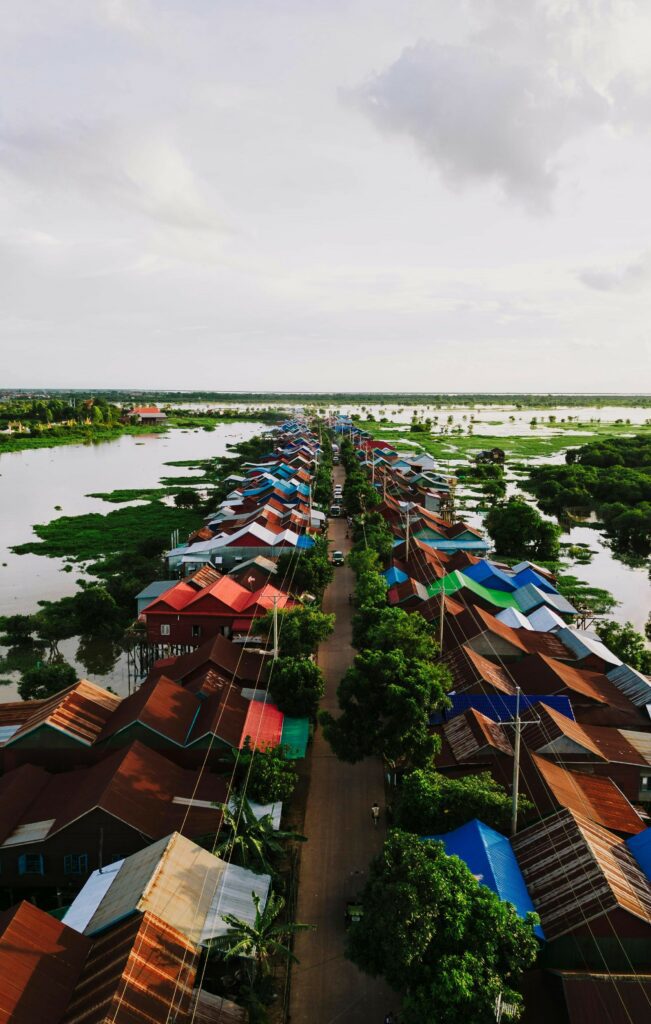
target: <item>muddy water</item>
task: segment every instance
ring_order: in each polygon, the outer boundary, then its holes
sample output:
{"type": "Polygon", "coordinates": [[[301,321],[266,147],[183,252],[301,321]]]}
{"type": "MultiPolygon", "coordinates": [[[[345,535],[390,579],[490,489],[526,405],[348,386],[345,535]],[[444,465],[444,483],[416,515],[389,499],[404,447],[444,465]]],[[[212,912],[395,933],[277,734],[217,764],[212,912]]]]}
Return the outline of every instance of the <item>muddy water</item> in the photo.
{"type": "MultiPolygon", "coordinates": [[[[53,600],[75,593],[78,571],[67,572],[63,560],[34,555],[15,555],[10,547],[35,539],[32,525],[48,522],[61,515],[73,516],[93,512],[105,514],[122,506],[87,497],[89,493],[131,488],[156,487],[162,476],[185,476],[192,472],[189,468],[166,466],[166,462],[220,456],[226,453],[228,445],[247,439],[268,428],[258,423],[244,422],[218,425],[213,432],[173,430],[163,434],[127,436],[99,444],[62,446],[0,455],[0,614],[30,613],[38,610],[38,600],[53,600]]],[[[77,655],[79,640],[75,639],[60,643],[60,651],[82,673],[124,694],[127,685],[126,664],[104,641],[97,641],[83,651],[83,662],[77,655]]],[[[6,685],[0,689],[0,700],[10,700],[15,694],[15,685],[6,685]]],[[[18,672],[0,671],[1,678],[17,679],[18,672]]]]}

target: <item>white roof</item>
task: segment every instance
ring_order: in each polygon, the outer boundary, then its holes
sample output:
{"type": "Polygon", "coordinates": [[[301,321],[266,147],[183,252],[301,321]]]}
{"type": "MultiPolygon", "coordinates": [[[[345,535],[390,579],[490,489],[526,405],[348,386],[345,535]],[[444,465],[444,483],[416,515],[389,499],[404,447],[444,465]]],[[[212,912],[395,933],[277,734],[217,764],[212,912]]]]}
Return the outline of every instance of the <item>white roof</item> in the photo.
{"type": "Polygon", "coordinates": [[[232,914],[252,925],[255,919],[255,908],[252,898],[252,892],[260,897],[262,906],[266,903],[272,878],[268,875],[258,875],[246,869],[228,863],[221,875],[206,917],[200,940],[203,943],[226,933],[229,927],[223,920],[223,915],[232,914]]]}
{"type": "Polygon", "coordinates": [[[580,659],[593,654],[613,666],[622,666],[621,660],[607,648],[595,634],[569,627],[565,627],[557,633],[560,640],[580,659]]]}
{"type": "Polygon", "coordinates": [[[62,920],[65,924],[78,932],[83,933],[112,883],[124,860],[119,860],[101,870],[95,870],[90,876],[82,889],[66,912],[62,920]]]}
{"type": "Polygon", "coordinates": [[[512,628],[516,629],[521,628],[531,630],[535,628],[524,614],[517,609],[511,607],[505,609],[498,613],[495,617],[500,621],[512,628]]]}
{"type": "Polygon", "coordinates": [[[527,616],[532,628],[537,631],[546,632],[564,628],[566,624],[562,618],[551,609],[543,605],[527,616]]]}

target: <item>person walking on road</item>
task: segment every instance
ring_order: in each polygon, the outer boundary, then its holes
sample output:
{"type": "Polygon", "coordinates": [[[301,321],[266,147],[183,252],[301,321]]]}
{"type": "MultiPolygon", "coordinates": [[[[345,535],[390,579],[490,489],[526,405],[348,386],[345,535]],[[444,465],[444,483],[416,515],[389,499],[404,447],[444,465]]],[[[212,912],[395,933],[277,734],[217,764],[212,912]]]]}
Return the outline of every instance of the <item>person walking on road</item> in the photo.
{"type": "Polygon", "coordinates": [[[380,808],[376,801],[374,802],[371,808],[371,814],[374,826],[377,826],[380,814],[380,808]]]}

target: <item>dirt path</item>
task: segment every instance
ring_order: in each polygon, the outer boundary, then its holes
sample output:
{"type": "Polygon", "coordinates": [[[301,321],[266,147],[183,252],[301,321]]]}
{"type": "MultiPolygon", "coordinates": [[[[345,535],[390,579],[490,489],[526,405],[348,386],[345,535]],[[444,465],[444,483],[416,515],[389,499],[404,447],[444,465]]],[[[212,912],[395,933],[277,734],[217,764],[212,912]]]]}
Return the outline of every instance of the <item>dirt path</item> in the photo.
{"type": "MultiPolygon", "coordinates": [[[[374,980],[358,971],[343,955],[345,902],[364,884],[368,863],[381,847],[384,835],[384,813],[379,827],[372,826],[370,807],[376,799],[384,812],[383,767],[378,759],[368,759],[354,766],[336,760],[319,729],[314,741],[305,826],[308,843],[302,848],[297,921],[316,925],[316,931],[297,934],[295,951],[300,963],[293,968],[290,1024],[382,1024],[387,1010],[396,1009],[398,1001],[382,981],[374,980]]],[[[321,707],[337,713],[336,688],[355,653],[351,645],[351,608],[348,597],[354,586],[354,577],[349,567],[336,568],[335,577],[325,595],[323,610],[337,614],[335,634],[319,648],[319,663],[326,677],[326,691],[321,707]]],[[[330,528],[331,549],[349,550],[345,519],[332,520],[330,528]]],[[[343,483],[344,473],[340,466],[334,469],[335,482],[343,483]]]]}

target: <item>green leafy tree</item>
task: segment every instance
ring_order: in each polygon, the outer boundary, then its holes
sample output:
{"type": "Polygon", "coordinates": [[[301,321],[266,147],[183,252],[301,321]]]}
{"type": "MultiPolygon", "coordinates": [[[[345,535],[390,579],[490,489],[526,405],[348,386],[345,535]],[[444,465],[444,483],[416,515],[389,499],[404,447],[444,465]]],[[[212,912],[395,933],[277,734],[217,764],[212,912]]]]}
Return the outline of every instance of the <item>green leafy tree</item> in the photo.
{"type": "Polygon", "coordinates": [[[66,597],[54,602],[41,602],[41,609],[34,617],[38,637],[50,646],[50,653],[53,658],[56,654],[59,642],[77,635],[79,631],[74,597],[66,597]]]}
{"type": "Polygon", "coordinates": [[[651,652],[647,649],[644,636],[636,630],[633,624],[629,620],[623,625],[612,620],[596,623],[595,630],[599,637],[610,650],[626,664],[644,674],[651,674],[651,652]]]}
{"type": "Polygon", "coordinates": [[[235,798],[231,807],[226,804],[216,804],[223,814],[222,825],[223,835],[215,850],[216,855],[229,861],[234,857],[236,863],[260,873],[274,873],[274,863],[284,854],[284,843],[291,841],[302,842],[306,841],[306,837],[297,832],[275,829],[271,813],[257,818],[245,794],[240,794],[235,798]]]}
{"type": "Polygon", "coordinates": [[[252,800],[263,804],[289,800],[294,790],[297,780],[296,771],[292,763],[285,760],[279,747],[252,751],[248,742],[240,756],[240,770],[243,784],[252,800]]]}
{"type": "Polygon", "coordinates": [[[379,608],[386,607],[387,595],[388,588],[386,581],[382,575],[376,572],[372,571],[370,572],[362,572],[357,577],[355,592],[355,601],[358,608],[379,608]]]}
{"type": "Polygon", "coordinates": [[[51,664],[39,664],[23,672],[21,680],[18,685],[18,691],[22,700],[42,700],[52,696],[77,682],[77,674],[74,668],[64,661],[51,664]]]}
{"type": "Polygon", "coordinates": [[[325,683],[322,671],[310,658],[286,656],[277,659],[271,668],[270,689],[274,701],[285,714],[295,717],[307,716],[315,720],[320,700],[325,690],[325,683]]]}
{"type": "Polygon", "coordinates": [[[321,599],[326,588],[333,578],[334,571],[329,559],[327,542],[325,538],[318,537],[313,548],[300,554],[293,551],[284,552],[278,559],[278,570],[275,578],[281,583],[286,580],[286,585],[296,594],[307,592],[321,599]]]}
{"type": "Polygon", "coordinates": [[[339,759],[354,763],[370,755],[383,755],[394,761],[403,758],[414,764],[426,764],[438,749],[437,739],[429,733],[429,715],[435,709],[447,706],[446,690],[450,685],[449,671],[444,666],[406,657],[400,649],[387,652],[366,650],[357,656],[341,681],[337,693],[342,714],[336,719],[328,712],[321,712],[319,717],[325,736],[339,759]]]}
{"type": "Polygon", "coordinates": [[[355,615],[353,623],[353,641],[355,648],[389,652],[396,649],[401,650],[406,657],[424,661],[433,660],[438,656],[439,651],[432,627],[422,616],[408,613],[399,608],[385,606],[381,608],[363,609],[355,615]]]}
{"type": "Polygon", "coordinates": [[[225,959],[240,958],[247,958],[253,961],[253,965],[264,974],[268,973],[271,959],[279,956],[299,962],[285,943],[295,933],[302,930],[309,930],[312,926],[290,922],[277,922],[286,904],[281,896],[271,893],[263,909],[260,908],[261,900],[257,894],[252,893],[252,898],[255,908],[255,918],[252,925],[232,914],[221,915],[228,927],[226,934],[211,940],[208,949],[210,955],[221,954],[225,959]]]}
{"type": "Polygon", "coordinates": [[[113,597],[103,585],[91,585],[84,588],[74,595],[74,614],[76,625],[76,632],[84,636],[107,637],[114,635],[120,628],[120,611],[113,597]]]}
{"type": "Polygon", "coordinates": [[[559,544],[560,528],[551,522],[543,519],[536,509],[520,498],[511,498],[508,502],[494,506],[489,512],[485,521],[486,527],[495,545],[497,552],[503,554],[528,557],[552,561],[557,559],[559,552],[559,544]]]}
{"type": "Polygon", "coordinates": [[[9,646],[25,644],[30,642],[35,628],[35,621],[33,616],[21,614],[16,614],[0,618],[0,631],[4,633],[3,640],[9,646]]]}
{"type": "Polygon", "coordinates": [[[524,971],[534,964],[538,950],[533,928],[538,919],[532,914],[522,921],[511,904],[504,902],[488,888],[479,884],[460,858],[446,856],[442,843],[421,841],[415,836],[393,830],[386,841],[382,853],[372,862],[368,880],[361,897],[363,916],[348,931],[346,956],[371,976],[382,975],[393,988],[403,994],[403,1018],[406,1024],[458,1024],[463,1020],[478,1024],[494,1022],[494,1003],[500,992],[507,1003],[523,1004],[517,986],[524,971]]]}
{"type": "MultiPolygon", "coordinates": [[[[394,809],[396,824],[402,829],[422,835],[446,833],[476,818],[498,831],[508,830],[511,817],[511,796],[486,772],[470,775],[460,778],[450,778],[431,768],[421,768],[406,774],[398,791],[394,809]]],[[[519,816],[523,817],[531,811],[533,805],[522,796],[519,802],[519,816]]]]}
{"type": "Polygon", "coordinates": [[[174,495],[174,502],[177,507],[196,509],[200,508],[202,501],[200,494],[194,488],[182,488],[174,495]]]}
{"type": "Polygon", "coordinates": [[[394,539],[393,535],[385,520],[379,512],[371,512],[355,517],[353,523],[352,537],[355,548],[369,548],[375,551],[382,566],[386,563],[391,553],[394,539]]]}
{"type": "MultiPolygon", "coordinates": [[[[313,653],[316,647],[333,632],[335,615],[323,613],[315,607],[300,606],[278,612],[279,653],[281,657],[289,656],[306,657],[313,653]]],[[[273,628],[273,612],[269,613],[258,620],[258,625],[262,632],[271,636],[273,628]]]]}

